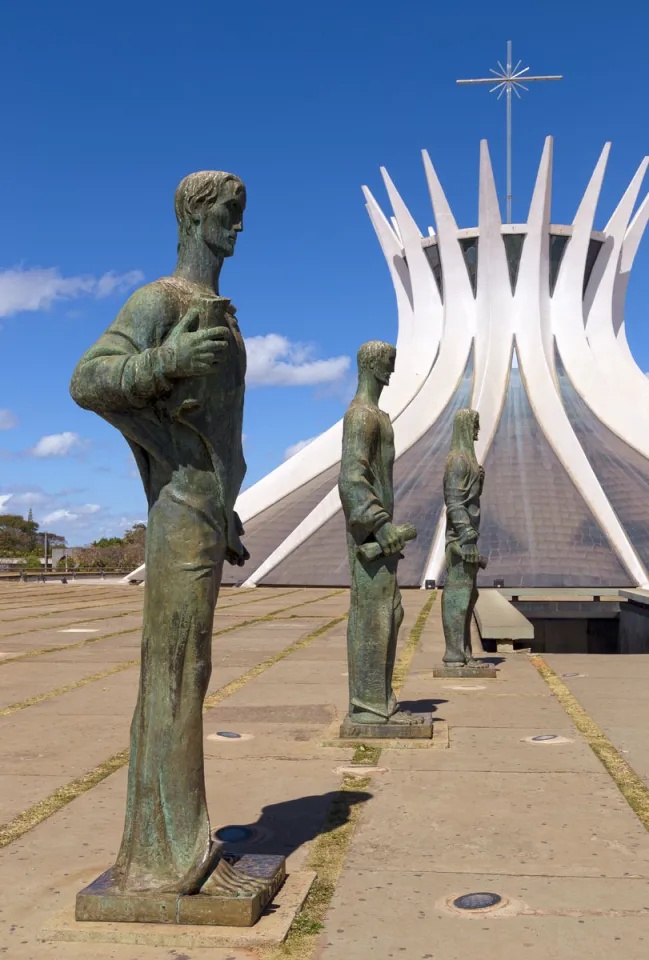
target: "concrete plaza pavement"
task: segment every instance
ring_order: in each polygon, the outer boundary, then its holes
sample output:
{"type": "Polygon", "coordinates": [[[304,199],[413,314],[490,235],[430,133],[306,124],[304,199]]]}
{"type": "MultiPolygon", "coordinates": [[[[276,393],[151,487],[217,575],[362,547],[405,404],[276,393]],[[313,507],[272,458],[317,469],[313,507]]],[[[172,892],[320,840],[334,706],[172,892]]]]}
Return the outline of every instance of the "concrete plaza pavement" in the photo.
{"type": "MultiPolygon", "coordinates": [[[[645,959],[649,952],[649,834],[526,655],[505,656],[497,680],[442,680],[431,677],[443,651],[439,601],[431,608],[401,693],[402,701],[432,710],[437,730],[431,746],[406,749],[383,748],[367,792],[358,796],[361,812],[313,958],[320,960],[387,960],[393,958],[452,960],[476,956],[496,960],[645,959]],[[504,911],[468,917],[453,912],[448,898],[478,890],[496,891],[509,903],[504,911]],[[559,734],[560,742],[530,743],[526,738],[545,733],[559,734]]],[[[0,851],[0,955],[17,960],[96,957],[100,960],[241,960],[270,954],[241,948],[178,948],[120,944],[40,942],[42,931],[115,857],[123,827],[126,763],[67,802],[51,800],[125,750],[137,689],[142,588],[114,584],[77,584],[0,584],[0,817],[9,840],[0,851]]],[[[213,828],[233,823],[256,828],[250,851],[286,853],[290,872],[304,869],[354,750],[331,744],[347,706],[345,635],[346,591],[281,589],[223,590],[215,618],[210,710],[205,715],[206,780],[213,828]],[[217,738],[220,730],[246,734],[238,740],[217,738]]],[[[648,785],[649,757],[646,744],[649,657],[552,656],[544,658],[555,672],[588,674],[563,681],[648,785]]],[[[407,590],[401,650],[430,594],[407,590]]]]}

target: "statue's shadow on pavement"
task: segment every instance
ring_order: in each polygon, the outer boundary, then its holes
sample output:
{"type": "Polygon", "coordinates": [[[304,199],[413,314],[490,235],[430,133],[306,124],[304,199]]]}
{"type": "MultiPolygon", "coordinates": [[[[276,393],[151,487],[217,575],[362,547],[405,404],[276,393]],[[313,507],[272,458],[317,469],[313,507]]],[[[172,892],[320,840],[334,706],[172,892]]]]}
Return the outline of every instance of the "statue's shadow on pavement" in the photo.
{"type": "Polygon", "coordinates": [[[348,822],[352,810],[356,805],[367,802],[373,795],[365,791],[344,790],[303,797],[264,806],[257,823],[236,824],[252,832],[250,838],[234,843],[226,842],[226,852],[237,853],[281,854],[288,857],[305,844],[315,839],[322,834],[328,833],[348,822]]]}
{"type": "Polygon", "coordinates": [[[433,723],[444,718],[436,718],[435,715],[440,705],[448,703],[448,699],[420,699],[418,700],[399,700],[399,707],[400,710],[418,714],[425,713],[432,714],[432,721],[433,723]]]}

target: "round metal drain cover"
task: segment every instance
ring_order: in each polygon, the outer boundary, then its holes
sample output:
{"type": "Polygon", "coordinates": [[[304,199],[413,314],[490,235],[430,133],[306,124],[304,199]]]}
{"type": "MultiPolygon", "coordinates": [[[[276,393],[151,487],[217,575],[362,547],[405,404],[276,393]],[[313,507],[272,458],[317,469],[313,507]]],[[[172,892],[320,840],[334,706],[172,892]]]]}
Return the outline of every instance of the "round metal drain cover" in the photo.
{"type": "Polygon", "coordinates": [[[250,839],[253,835],[253,830],[243,826],[234,825],[224,827],[218,830],[215,835],[217,839],[227,843],[240,843],[250,839]]]}
{"type": "Polygon", "coordinates": [[[477,892],[460,896],[453,901],[453,906],[461,910],[482,910],[492,908],[496,906],[502,902],[502,897],[496,893],[486,892],[477,892]]]}
{"type": "Polygon", "coordinates": [[[217,736],[222,738],[231,739],[237,739],[241,738],[241,734],[235,732],[225,731],[217,732],[217,736]]]}
{"type": "Polygon", "coordinates": [[[534,742],[542,742],[549,741],[557,739],[557,735],[551,734],[544,735],[540,735],[532,737],[531,740],[534,742]]]}

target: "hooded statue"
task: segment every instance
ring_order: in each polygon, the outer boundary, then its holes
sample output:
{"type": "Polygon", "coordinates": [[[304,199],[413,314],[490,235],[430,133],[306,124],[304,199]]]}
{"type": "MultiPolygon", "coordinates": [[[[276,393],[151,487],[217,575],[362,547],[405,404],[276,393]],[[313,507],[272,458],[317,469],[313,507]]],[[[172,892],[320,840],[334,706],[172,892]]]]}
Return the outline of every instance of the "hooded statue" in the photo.
{"type": "Polygon", "coordinates": [[[484,481],[484,469],[478,464],[474,445],[479,433],[479,413],[469,409],[462,409],[455,414],[451,447],[447,458],[444,479],[444,497],[446,508],[446,557],[447,575],[442,597],[442,616],[446,646],[444,662],[448,664],[477,666],[478,662],[473,659],[470,634],[471,619],[477,598],[476,582],[478,569],[486,567],[486,560],[479,555],[477,544],[479,536],[480,514],[480,502],[484,481]]]}

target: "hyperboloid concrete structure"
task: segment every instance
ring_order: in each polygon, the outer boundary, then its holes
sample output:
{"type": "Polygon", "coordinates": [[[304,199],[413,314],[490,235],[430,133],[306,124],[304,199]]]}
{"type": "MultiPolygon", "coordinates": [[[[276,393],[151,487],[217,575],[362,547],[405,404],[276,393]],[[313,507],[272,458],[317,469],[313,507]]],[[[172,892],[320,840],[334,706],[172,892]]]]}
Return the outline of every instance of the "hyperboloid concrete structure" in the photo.
{"type": "MultiPolygon", "coordinates": [[[[389,222],[366,187],[367,208],[393,280],[398,308],[397,368],[381,402],[394,421],[396,522],[413,521],[419,538],[408,546],[399,568],[403,587],[444,580],[443,473],[455,411],[468,405],[479,411],[482,426],[476,453],[485,467],[480,550],[490,561],[478,584],[491,585],[500,577],[506,586],[548,587],[649,585],[649,381],[632,357],[625,335],[624,304],[630,270],[649,216],[649,194],[632,216],[649,159],[645,158],[603,231],[594,231],[593,224],[610,145],[604,148],[570,226],[551,223],[552,139],[546,139],[526,224],[502,224],[487,142],[481,143],[478,227],[459,229],[427,152],[424,161],[436,227],[423,236],[386,171],[382,171],[394,215],[389,222]]],[[[347,585],[348,573],[344,523],[336,484],[342,436],[342,420],[241,495],[238,505],[252,559],[245,569],[247,585],[347,585]]],[[[224,582],[241,581],[241,569],[225,570],[224,582]]]]}

